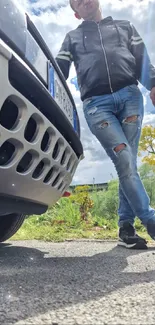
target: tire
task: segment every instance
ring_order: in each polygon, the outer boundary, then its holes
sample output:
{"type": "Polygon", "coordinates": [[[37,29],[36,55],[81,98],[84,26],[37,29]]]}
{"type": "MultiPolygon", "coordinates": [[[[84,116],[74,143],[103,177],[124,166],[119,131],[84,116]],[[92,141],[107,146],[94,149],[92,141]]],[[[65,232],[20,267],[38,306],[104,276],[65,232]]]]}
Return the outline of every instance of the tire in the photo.
{"type": "Polygon", "coordinates": [[[3,216],[0,216],[0,242],[3,242],[7,240],[15,234],[19,229],[23,223],[25,218],[25,215],[14,213],[12,214],[7,215],[3,216]]]}

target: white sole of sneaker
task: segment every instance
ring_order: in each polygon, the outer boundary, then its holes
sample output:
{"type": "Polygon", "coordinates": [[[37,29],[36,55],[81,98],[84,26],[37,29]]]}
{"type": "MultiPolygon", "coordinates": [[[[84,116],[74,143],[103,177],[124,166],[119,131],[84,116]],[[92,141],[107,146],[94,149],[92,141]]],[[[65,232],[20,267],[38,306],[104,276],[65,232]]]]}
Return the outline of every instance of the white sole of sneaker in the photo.
{"type": "Polygon", "coordinates": [[[130,249],[131,248],[135,247],[137,244],[137,243],[132,244],[128,244],[122,241],[119,241],[118,244],[118,246],[122,246],[130,249]]]}
{"type": "Polygon", "coordinates": [[[144,243],[140,243],[128,244],[122,241],[119,241],[118,244],[118,246],[124,247],[128,249],[134,249],[132,248],[139,249],[147,249],[147,247],[148,249],[147,244],[144,243]]]}

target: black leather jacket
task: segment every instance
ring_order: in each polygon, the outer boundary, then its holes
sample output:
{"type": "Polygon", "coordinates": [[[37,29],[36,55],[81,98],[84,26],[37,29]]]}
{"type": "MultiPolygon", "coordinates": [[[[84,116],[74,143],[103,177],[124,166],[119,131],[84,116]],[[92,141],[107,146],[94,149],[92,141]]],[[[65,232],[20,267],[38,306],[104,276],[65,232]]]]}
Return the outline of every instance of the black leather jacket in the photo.
{"type": "Polygon", "coordinates": [[[128,85],[137,84],[139,80],[148,90],[155,86],[155,68],[151,63],[144,43],[134,26],[129,21],[121,20],[115,20],[111,17],[107,17],[98,23],[91,21],[85,21],[77,28],[69,32],[66,36],[56,59],[59,66],[66,79],[68,78],[71,63],[74,62],[77,74],[79,88],[81,93],[81,99],[83,100],[90,97],[114,92],[128,85]]]}

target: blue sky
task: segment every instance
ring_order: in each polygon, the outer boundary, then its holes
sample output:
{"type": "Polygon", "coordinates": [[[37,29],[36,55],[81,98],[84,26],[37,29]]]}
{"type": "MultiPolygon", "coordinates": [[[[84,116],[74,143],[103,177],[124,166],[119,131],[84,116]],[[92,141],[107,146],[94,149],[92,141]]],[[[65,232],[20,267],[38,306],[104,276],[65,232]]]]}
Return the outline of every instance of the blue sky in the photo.
{"type": "MultiPolygon", "coordinates": [[[[68,4],[69,0],[15,0],[24,10],[28,11],[50,48],[54,56],[56,55],[67,32],[72,29],[76,28],[79,23],[75,18],[73,13],[68,4]]],[[[82,141],[84,146],[85,158],[80,164],[74,178],[74,182],[79,183],[92,183],[94,177],[96,182],[105,182],[116,176],[115,169],[99,143],[92,134],[91,134],[85,121],[82,109],[82,104],[80,99],[80,95],[72,81],[72,79],[76,77],[74,66],[72,66],[69,78],[67,82],[75,101],[78,111],[80,117],[82,134],[82,141]]],[[[104,17],[111,15],[115,19],[128,19],[134,24],[146,44],[152,62],[155,66],[155,50],[154,46],[155,34],[155,9],[155,0],[144,0],[140,1],[132,0],[101,0],[101,6],[104,17]]],[[[149,92],[142,88],[141,89],[144,97],[145,111],[144,124],[155,124],[155,109],[153,106],[149,97],[149,92]]]]}

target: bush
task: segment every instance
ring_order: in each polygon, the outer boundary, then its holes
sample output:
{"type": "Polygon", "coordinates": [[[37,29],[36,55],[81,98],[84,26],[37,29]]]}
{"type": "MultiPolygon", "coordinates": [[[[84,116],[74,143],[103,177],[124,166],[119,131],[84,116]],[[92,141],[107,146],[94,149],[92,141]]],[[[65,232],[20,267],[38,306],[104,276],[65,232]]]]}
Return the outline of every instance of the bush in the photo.
{"type": "Polygon", "coordinates": [[[94,206],[94,207],[92,211],[92,215],[96,215],[101,218],[105,218],[109,220],[112,220],[117,219],[118,199],[118,182],[116,181],[111,181],[109,184],[108,190],[106,191],[97,192],[93,194],[94,206]]]}
{"type": "Polygon", "coordinates": [[[94,204],[92,199],[90,197],[88,190],[89,190],[89,186],[79,186],[75,188],[74,193],[70,196],[69,200],[74,204],[77,206],[78,206],[81,217],[81,221],[86,221],[88,220],[88,216],[90,216],[90,211],[92,208],[94,204]]]}
{"type": "Polygon", "coordinates": [[[71,202],[68,198],[61,198],[58,203],[57,203],[44,214],[40,216],[36,217],[36,219],[35,219],[37,224],[41,224],[53,226],[51,225],[56,224],[60,224],[60,225],[64,223],[68,226],[73,227],[77,227],[79,226],[81,221],[80,218],[80,214],[78,206],[77,206],[71,202]]]}

